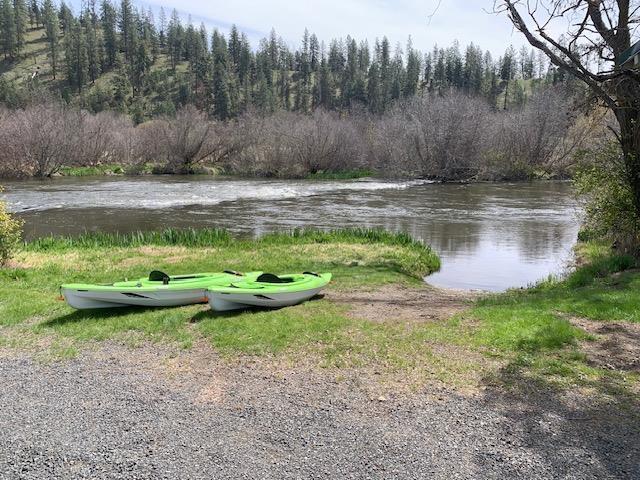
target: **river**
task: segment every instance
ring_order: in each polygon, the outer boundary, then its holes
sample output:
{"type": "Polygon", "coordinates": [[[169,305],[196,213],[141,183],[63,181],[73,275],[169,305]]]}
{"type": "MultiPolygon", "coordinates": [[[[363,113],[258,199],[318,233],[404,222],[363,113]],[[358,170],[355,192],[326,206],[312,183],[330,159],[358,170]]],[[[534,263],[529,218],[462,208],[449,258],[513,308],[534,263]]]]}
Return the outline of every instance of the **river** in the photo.
{"type": "Polygon", "coordinates": [[[567,267],[579,227],[578,211],[568,184],[563,182],[452,184],[438,184],[420,181],[383,181],[375,180],[329,181],[252,180],[191,176],[150,176],[144,177],[63,178],[41,181],[4,182],[5,191],[2,195],[11,210],[25,220],[25,236],[29,239],[41,236],[76,234],[86,231],[124,232],[172,227],[221,227],[240,235],[256,236],[270,231],[300,227],[334,228],[341,227],[379,227],[407,232],[431,245],[442,258],[442,270],[426,279],[429,283],[443,287],[500,291],[508,288],[525,286],[550,274],[561,273],[567,267]]]}

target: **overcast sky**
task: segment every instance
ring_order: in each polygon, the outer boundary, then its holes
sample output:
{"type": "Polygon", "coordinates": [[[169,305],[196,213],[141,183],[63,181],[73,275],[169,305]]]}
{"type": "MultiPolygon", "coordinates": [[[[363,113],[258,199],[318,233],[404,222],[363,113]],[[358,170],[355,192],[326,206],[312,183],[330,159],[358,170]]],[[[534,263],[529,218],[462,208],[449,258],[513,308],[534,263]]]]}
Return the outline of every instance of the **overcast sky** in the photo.
{"type": "Polygon", "coordinates": [[[416,48],[425,51],[431,49],[433,45],[448,46],[456,39],[463,45],[473,42],[497,56],[502,54],[510,43],[517,47],[524,43],[518,32],[514,32],[506,16],[487,13],[492,8],[493,0],[443,0],[436,12],[438,0],[213,0],[155,0],[151,1],[135,1],[139,5],[152,5],[154,12],[161,4],[165,9],[167,18],[174,7],[185,17],[191,13],[195,24],[203,21],[207,27],[217,27],[222,31],[227,31],[234,22],[240,30],[247,33],[254,47],[259,39],[268,35],[273,26],[289,45],[298,45],[305,27],[318,35],[319,39],[328,42],[332,38],[351,36],[359,40],[367,38],[372,46],[376,37],[387,36],[394,46],[398,41],[404,46],[410,34],[416,48]]]}

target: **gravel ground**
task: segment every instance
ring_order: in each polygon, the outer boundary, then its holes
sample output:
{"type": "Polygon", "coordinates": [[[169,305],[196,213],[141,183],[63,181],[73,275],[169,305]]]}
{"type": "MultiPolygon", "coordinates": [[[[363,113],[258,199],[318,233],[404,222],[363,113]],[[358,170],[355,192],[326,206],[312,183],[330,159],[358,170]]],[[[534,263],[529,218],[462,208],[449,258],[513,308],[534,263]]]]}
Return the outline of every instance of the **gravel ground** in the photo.
{"type": "Polygon", "coordinates": [[[490,389],[469,396],[434,388],[413,395],[374,394],[354,375],[338,379],[331,373],[299,368],[274,368],[246,361],[232,366],[215,358],[183,355],[170,359],[147,347],[130,351],[112,344],[63,363],[41,364],[26,357],[0,356],[0,479],[116,478],[167,479],[245,478],[249,479],[426,478],[466,479],[545,478],[640,478],[640,421],[637,416],[614,405],[563,398],[548,392],[506,395],[490,389]]]}

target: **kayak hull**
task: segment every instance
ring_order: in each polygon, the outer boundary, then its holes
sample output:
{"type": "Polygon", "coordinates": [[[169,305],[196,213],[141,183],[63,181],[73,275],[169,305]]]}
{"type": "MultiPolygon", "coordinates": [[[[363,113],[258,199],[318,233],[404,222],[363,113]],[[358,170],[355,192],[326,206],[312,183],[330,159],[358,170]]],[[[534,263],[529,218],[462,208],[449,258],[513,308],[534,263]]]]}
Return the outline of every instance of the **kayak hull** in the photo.
{"type": "Polygon", "coordinates": [[[235,280],[241,279],[246,280],[256,278],[261,272],[251,272],[243,275],[235,272],[224,272],[220,273],[204,273],[188,275],[167,276],[162,280],[142,278],[137,280],[118,282],[111,284],[65,284],[60,287],[61,294],[70,306],[77,309],[90,309],[134,306],[147,307],[170,307],[203,303],[208,301],[206,294],[207,288],[218,285],[228,285],[235,280]]]}
{"type": "Polygon", "coordinates": [[[225,286],[212,286],[207,289],[206,295],[212,309],[218,311],[225,311],[242,309],[254,307],[279,308],[298,304],[306,301],[314,297],[331,281],[331,273],[318,274],[306,272],[302,274],[293,274],[277,276],[270,274],[264,274],[254,279],[237,281],[225,286]]]}
{"type": "Polygon", "coordinates": [[[236,294],[217,292],[209,290],[205,293],[212,309],[218,311],[228,311],[256,307],[277,308],[295,305],[306,301],[312,298],[322,290],[322,287],[304,291],[287,293],[267,293],[263,294],[245,293],[240,293],[236,294]]]}
{"type": "Polygon", "coordinates": [[[187,305],[207,302],[207,298],[205,294],[205,289],[181,290],[160,290],[147,292],[125,291],[101,291],[81,290],[62,287],[61,291],[63,296],[68,304],[72,307],[78,309],[108,308],[132,306],[161,307],[165,307],[187,305]]]}

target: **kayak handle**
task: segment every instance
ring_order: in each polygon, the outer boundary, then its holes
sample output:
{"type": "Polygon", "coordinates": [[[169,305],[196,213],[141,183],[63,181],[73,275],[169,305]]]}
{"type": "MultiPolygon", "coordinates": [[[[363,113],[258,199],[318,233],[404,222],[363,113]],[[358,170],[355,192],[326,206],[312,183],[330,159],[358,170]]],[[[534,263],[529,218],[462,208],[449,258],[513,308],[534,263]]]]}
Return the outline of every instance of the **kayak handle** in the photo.
{"type": "Polygon", "coordinates": [[[302,273],[305,275],[310,275],[318,277],[320,277],[320,275],[318,273],[309,271],[306,271],[302,273]]]}
{"type": "Polygon", "coordinates": [[[229,274],[237,276],[244,276],[243,273],[237,271],[231,270],[224,270],[223,273],[229,274]]]}

